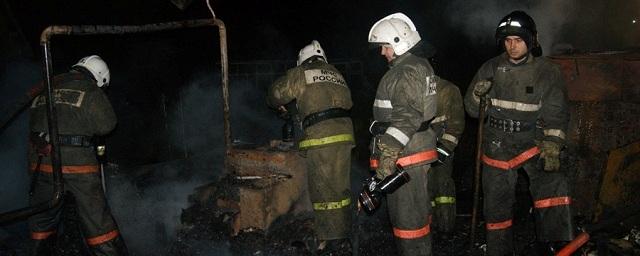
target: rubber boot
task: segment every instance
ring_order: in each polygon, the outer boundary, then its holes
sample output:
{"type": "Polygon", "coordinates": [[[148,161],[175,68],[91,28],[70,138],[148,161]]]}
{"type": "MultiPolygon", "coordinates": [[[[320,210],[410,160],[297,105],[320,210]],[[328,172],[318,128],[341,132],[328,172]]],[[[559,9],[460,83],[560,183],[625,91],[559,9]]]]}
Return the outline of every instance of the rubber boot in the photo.
{"type": "Polygon", "coordinates": [[[55,246],[56,237],[54,236],[48,237],[50,238],[39,240],[31,240],[31,248],[30,246],[28,255],[31,256],[47,256],[54,255],[55,250],[55,246]]]}
{"type": "Polygon", "coordinates": [[[351,245],[350,239],[342,239],[328,240],[322,241],[318,244],[318,248],[317,255],[319,256],[342,255],[347,255],[351,254],[352,245],[351,245]]]}
{"type": "Polygon", "coordinates": [[[536,252],[538,256],[551,256],[555,255],[553,248],[549,242],[536,242],[535,248],[536,246],[536,252]]]}
{"type": "Polygon", "coordinates": [[[119,236],[114,239],[110,241],[104,243],[90,248],[93,255],[102,256],[127,256],[128,252],[127,248],[121,236],[119,236]]]}
{"type": "Polygon", "coordinates": [[[446,204],[438,204],[434,209],[434,218],[433,216],[434,221],[433,223],[437,231],[441,233],[448,234],[454,231],[455,227],[456,213],[455,203],[450,203],[446,204]]]}

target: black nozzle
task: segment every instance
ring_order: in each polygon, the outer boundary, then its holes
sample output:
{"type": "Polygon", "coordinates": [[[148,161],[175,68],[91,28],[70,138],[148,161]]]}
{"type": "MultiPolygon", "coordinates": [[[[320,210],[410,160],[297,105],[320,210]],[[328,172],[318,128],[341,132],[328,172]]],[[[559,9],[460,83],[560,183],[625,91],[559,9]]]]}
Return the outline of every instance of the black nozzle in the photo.
{"type": "Polygon", "coordinates": [[[294,139],[294,129],[293,120],[291,119],[287,119],[285,123],[282,127],[282,140],[285,142],[292,142],[294,139]]]}

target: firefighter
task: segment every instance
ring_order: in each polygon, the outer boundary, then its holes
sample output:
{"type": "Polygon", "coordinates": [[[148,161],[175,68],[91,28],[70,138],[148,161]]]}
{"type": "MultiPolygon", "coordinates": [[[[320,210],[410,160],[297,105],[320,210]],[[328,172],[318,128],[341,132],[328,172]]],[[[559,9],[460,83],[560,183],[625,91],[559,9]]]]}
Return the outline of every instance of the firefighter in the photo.
{"type": "Polygon", "coordinates": [[[302,117],[302,124],[304,135],[298,146],[306,160],[308,173],[308,187],[314,213],[314,232],[318,243],[311,243],[311,250],[318,250],[321,254],[343,249],[349,245],[352,211],[350,180],[351,151],[355,143],[353,132],[353,127],[349,111],[352,106],[350,90],[343,76],[335,67],[327,63],[325,52],[317,41],[313,40],[310,44],[300,50],[296,67],[289,69],[284,76],[277,79],[269,89],[267,100],[269,106],[286,111],[283,106],[291,101],[296,100],[298,114],[302,117]]]}
{"type": "Polygon", "coordinates": [[[465,122],[465,117],[462,96],[457,86],[446,80],[440,79],[437,85],[437,94],[438,98],[437,113],[436,117],[431,122],[431,126],[437,135],[437,140],[438,162],[433,164],[433,167],[429,174],[428,180],[431,197],[431,204],[433,208],[433,223],[435,229],[445,234],[451,233],[455,227],[456,211],[456,197],[455,184],[452,177],[453,165],[453,153],[464,130],[465,122]]]}
{"type": "Polygon", "coordinates": [[[513,213],[512,208],[515,202],[515,188],[518,174],[517,170],[523,168],[529,178],[530,184],[529,188],[534,202],[537,240],[541,243],[568,241],[573,238],[569,190],[566,178],[560,167],[560,153],[565,142],[568,115],[565,85],[559,68],[541,55],[536,27],[533,19],[523,11],[514,11],[506,16],[499,22],[495,36],[498,44],[505,52],[485,62],[477,72],[465,94],[465,106],[467,113],[473,117],[478,117],[480,97],[486,97],[486,106],[487,119],[480,122],[484,125],[482,152],[483,171],[484,215],[486,223],[487,255],[513,255],[513,213]]]}
{"type": "MultiPolygon", "coordinates": [[[[76,199],[78,213],[83,237],[92,255],[126,255],[126,249],[108,205],[102,188],[100,170],[93,141],[94,136],[105,135],[115,128],[117,120],[111,105],[101,88],[106,87],[110,80],[109,68],[99,56],[93,55],[81,59],[69,72],[56,76],[54,80],[54,100],[56,108],[60,142],[61,164],[65,190],[72,193],[76,199]]],[[[52,167],[50,156],[50,134],[48,134],[46,100],[45,95],[39,95],[34,100],[30,108],[30,139],[32,146],[30,152],[30,168],[34,178],[30,204],[35,205],[49,200],[53,192],[52,167]]],[[[31,216],[29,221],[32,243],[30,255],[53,255],[52,250],[61,216],[62,204],[58,206],[31,216]]]]}
{"type": "Polygon", "coordinates": [[[436,92],[437,79],[428,60],[419,57],[409,52],[421,39],[412,21],[403,13],[396,13],[385,17],[374,24],[369,33],[368,42],[380,46],[381,53],[389,63],[389,69],[379,82],[373,108],[374,123],[371,130],[374,136],[373,146],[379,153],[379,161],[377,162],[376,175],[380,180],[396,171],[396,165],[402,166],[410,176],[410,181],[387,196],[388,209],[397,246],[401,255],[431,255],[431,237],[430,233],[431,209],[427,184],[427,176],[431,163],[437,160],[436,143],[436,134],[429,124],[436,114],[437,103],[436,92]]]}

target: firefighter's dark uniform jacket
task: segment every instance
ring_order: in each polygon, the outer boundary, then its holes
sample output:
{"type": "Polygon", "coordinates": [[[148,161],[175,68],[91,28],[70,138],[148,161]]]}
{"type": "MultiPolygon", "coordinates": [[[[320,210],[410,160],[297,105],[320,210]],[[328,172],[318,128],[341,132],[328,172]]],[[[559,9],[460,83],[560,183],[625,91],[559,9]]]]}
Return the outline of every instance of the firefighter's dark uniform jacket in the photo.
{"type": "MultiPolygon", "coordinates": [[[[60,146],[62,171],[66,190],[72,193],[76,199],[83,235],[93,254],[98,255],[120,255],[124,254],[123,245],[116,224],[107,205],[102,188],[99,167],[94,147],[89,141],[92,136],[103,135],[111,131],[116,126],[116,116],[106,96],[91,77],[82,72],[72,71],[54,78],[54,99],[56,106],[59,133],[61,137],[75,137],[75,141],[61,140],[60,146]]],[[[30,200],[33,205],[50,199],[53,190],[51,173],[52,167],[50,158],[46,153],[42,154],[42,141],[34,142],[47,136],[37,136],[48,133],[46,99],[44,94],[34,99],[30,108],[30,126],[32,146],[30,153],[30,168],[34,173],[34,183],[33,194],[30,200]]],[[[37,254],[46,241],[56,232],[60,218],[61,207],[57,207],[35,215],[29,219],[31,236],[35,243],[33,254],[37,254]]]]}
{"type": "Polygon", "coordinates": [[[439,144],[446,148],[452,155],[439,164],[434,164],[432,169],[429,174],[429,187],[431,195],[431,204],[434,208],[433,212],[434,214],[433,223],[439,231],[448,232],[453,231],[455,225],[456,211],[455,184],[452,177],[453,165],[453,153],[464,130],[465,122],[465,116],[462,96],[457,86],[447,80],[439,79],[437,86],[437,94],[438,100],[437,115],[431,122],[431,127],[436,133],[439,144]]]}
{"type": "Polygon", "coordinates": [[[378,148],[383,151],[393,151],[390,153],[382,152],[380,161],[382,165],[384,155],[398,155],[396,163],[402,165],[412,178],[409,182],[387,196],[388,207],[394,234],[399,249],[402,255],[430,255],[431,250],[430,222],[431,207],[429,201],[427,185],[427,174],[431,163],[437,159],[437,155],[435,151],[436,139],[435,132],[430,128],[418,131],[423,122],[431,121],[435,117],[437,105],[436,88],[438,79],[435,75],[431,66],[427,60],[416,56],[410,53],[405,53],[391,61],[389,70],[385,73],[378,86],[373,108],[374,119],[378,122],[391,122],[383,135],[378,135],[378,148]]]}
{"type": "MultiPolygon", "coordinates": [[[[299,142],[299,146],[307,160],[307,166],[309,178],[309,191],[315,214],[315,225],[314,229],[319,239],[328,240],[348,238],[351,226],[350,157],[350,152],[354,144],[353,127],[351,119],[347,116],[324,119],[304,128],[304,138],[299,142]]],[[[295,99],[300,116],[306,120],[311,116],[333,109],[337,109],[343,112],[348,111],[352,106],[350,91],[344,78],[336,68],[321,60],[316,59],[288,70],[286,74],[275,81],[269,91],[267,101],[270,106],[276,108],[286,104],[295,99]]]]}
{"type": "Polygon", "coordinates": [[[542,169],[538,155],[540,151],[536,143],[540,141],[552,141],[563,145],[565,140],[568,118],[565,85],[559,68],[545,58],[528,56],[525,62],[518,65],[512,64],[505,53],[485,62],[475,76],[465,96],[465,108],[472,117],[478,117],[479,98],[473,94],[473,87],[477,81],[493,78],[492,86],[487,95],[487,118],[484,122],[483,149],[483,173],[484,213],[486,222],[488,251],[488,255],[500,255],[512,253],[512,207],[515,202],[515,186],[517,179],[517,169],[523,167],[529,176],[530,186],[536,212],[537,239],[542,242],[571,240],[573,236],[570,209],[571,200],[565,175],[561,172],[547,172],[542,169]]]}

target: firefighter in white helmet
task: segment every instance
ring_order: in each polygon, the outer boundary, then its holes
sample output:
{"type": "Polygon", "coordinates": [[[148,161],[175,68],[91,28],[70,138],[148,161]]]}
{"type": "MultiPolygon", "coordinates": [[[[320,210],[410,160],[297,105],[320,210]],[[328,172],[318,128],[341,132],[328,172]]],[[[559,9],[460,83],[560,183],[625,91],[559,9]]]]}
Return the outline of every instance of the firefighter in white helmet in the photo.
{"type": "Polygon", "coordinates": [[[311,243],[312,250],[318,250],[322,254],[340,251],[348,250],[351,224],[352,207],[350,185],[350,168],[351,150],[355,143],[353,133],[353,127],[349,111],[352,106],[350,90],[342,74],[333,66],[327,63],[325,52],[317,41],[313,40],[310,44],[300,50],[296,67],[289,69],[286,74],[275,81],[269,90],[267,101],[271,107],[282,109],[284,105],[295,100],[300,115],[303,119],[304,138],[299,143],[299,149],[305,153],[308,173],[309,192],[315,216],[314,231],[319,243],[311,243]]]}
{"type": "MultiPolygon", "coordinates": [[[[93,55],[81,59],[69,72],[54,77],[55,99],[58,123],[62,173],[66,192],[70,192],[75,196],[83,236],[92,255],[126,255],[127,251],[115,221],[111,214],[103,192],[94,142],[94,137],[107,134],[115,127],[117,119],[109,100],[100,88],[109,84],[110,80],[109,68],[99,56],[93,55]]],[[[50,147],[47,120],[46,100],[44,95],[39,95],[34,100],[30,108],[30,129],[31,133],[30,168],[34,178],[30,204],[34,205],[49,200],[53,190],[52,175],[53,170],[49,151],[50,147]]],[[[56,238],[61,216],[62,204],[54,208],[34,215],[29,218],[32,243],[30,255],[57,255],[51,250],[56,238]]]]}
{"type": "Polygon", "coordinates": [[[436,149],[436,134],[430,126],[430,121],[435,117],[437,105],[436,86],[438,79],[428,61],[409,52],[420,42],[421,38],[413,22],[403,13],[395,13],[381,19],[372,26],[368,38],[369,43],[380,45],[381,53],[389,63],[389,69],[379,82],[373,107],[374,125],[384,127],[371,129],[374,136],[374,145],[379,153],[379,159],[372,159],[378,179],[382,179],[396,171],[396,165],[402,166],[409,174],[411,178],[409,182],[387,196],[389,214],[396,242],[400,255],[431,255],[431,208],[427,183],[427,175],[432,163],[439,158],[436,149]]]}

